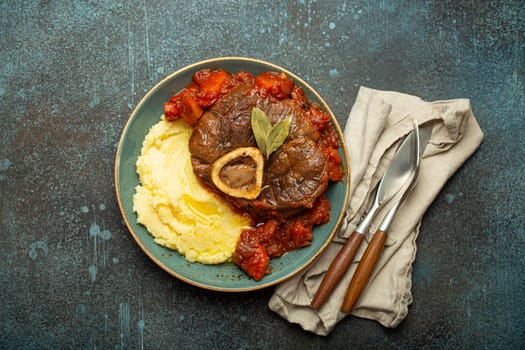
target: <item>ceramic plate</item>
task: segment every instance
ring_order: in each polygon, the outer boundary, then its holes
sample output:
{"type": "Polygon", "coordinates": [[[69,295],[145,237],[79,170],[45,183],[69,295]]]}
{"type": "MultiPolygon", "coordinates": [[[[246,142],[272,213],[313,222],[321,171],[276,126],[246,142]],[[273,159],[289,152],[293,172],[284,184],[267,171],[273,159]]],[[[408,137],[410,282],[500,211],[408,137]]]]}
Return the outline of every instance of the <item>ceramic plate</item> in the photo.
{"type": "Polygon", "coordinates": [[[158,266],[179,279],[196,286],[212,290],[231,292],[251,291],[275,285],[291,277],[311,264],[327,246],[341,222],[348,199],[349,185],[348,159],[342,133],[332,112],[320,95],[298,76],[279,66],[256,59],[237,57],[225,57],[198,62],[175,72],[161,81],[147,93],[134,110],[123,130],[116,154],[115,173],[116,192],[119,206],[128,229],[139,246],[158,266]],[[279,258],[271,259],[270,264],[273,272],[259,281],[253,280],[238,267],[232,263],[209,265],[188,262],[178,253],[156,244],[145,228],[137,222],[136,215],[133,211],[132,197],[139,182],[135,164],[140,153],[143,141],[151,126],[158,122],[163,112],[164,102],[169,100],[170,96],[186,87],[191,80],[193,73],[204,68],[222,68],[233,73],[242,70],[257,75],[264,71],[285,72],[297,85],[302,87],[310,100],[318,103],[330,114],[341,142],[340,154],[347,170],[344,181],[330,184],[327,195],[331,205],[331,220],[326,224],[314,228],[314,237],[310,246],[290,252],[279,258]]]}

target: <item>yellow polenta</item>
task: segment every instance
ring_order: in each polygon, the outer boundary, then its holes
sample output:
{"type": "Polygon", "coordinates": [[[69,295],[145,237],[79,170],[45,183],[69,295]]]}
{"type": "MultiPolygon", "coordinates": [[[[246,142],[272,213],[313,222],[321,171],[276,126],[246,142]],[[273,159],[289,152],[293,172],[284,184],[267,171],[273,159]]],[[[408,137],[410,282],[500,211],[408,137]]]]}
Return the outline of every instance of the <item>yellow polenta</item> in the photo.
{"type": "Polygon", "coordinates": [[[139,223],[145,226],[154,239],[156,243],[179,252],[189,261],[207,264],[216,264],[230,260],[239,239],[242,229],[250,225],[249,219],[236,213],[227,205],[201,186],[193,172],[188,144],[193,129],[182,119],[174,122],[166,121],[163,116],[160,121],[151,128],[143,143],[141,153],[136,164],[141,185],[137,186],[133,201],[133,208],[137,215],[139,223]]]}

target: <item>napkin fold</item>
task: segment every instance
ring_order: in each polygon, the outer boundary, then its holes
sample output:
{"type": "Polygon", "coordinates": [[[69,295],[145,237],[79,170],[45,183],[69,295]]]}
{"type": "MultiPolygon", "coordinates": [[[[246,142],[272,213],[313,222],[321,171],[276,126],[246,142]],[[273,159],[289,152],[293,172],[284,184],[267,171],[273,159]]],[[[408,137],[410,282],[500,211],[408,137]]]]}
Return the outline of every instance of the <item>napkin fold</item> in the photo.
{"type": "Polygon", "coordinates": [[[416,241],[423,215],[446,182],[465,161],[472,155],[482,142],[483,134],[472,112],[469,99],[458,99],[430,102],[426,102],[418,97],[397,92],[376,90],[361,86],[345,128],[344,133],[350,160],[350,199],[341,228],[323,254],[306,270],[277,286],[274,294],[269,301],[269,308],[290,322],[299,324],[302,328],[319,335],[328,335],[339,321],[348,315],[340,311],[341,304],[353,274],[369,241],[389,208],[385,206],[375,218],[352,264],[328,300],[319,311],[312,309],[309,305],[326,271],[334,258],[372,204],[376,186],[387,168],[399,143],[413,128],[412,120],[416,119],[420,126],[432,125],[432,135],[423,155],[417,184],[401,206],[390,228],[383,252],[366,288],[351,313],[355,316],[375,320],[386,327],[396,327],[406,316],[412,300],[411,287],[412,265],[416,255],[416,241]]]}

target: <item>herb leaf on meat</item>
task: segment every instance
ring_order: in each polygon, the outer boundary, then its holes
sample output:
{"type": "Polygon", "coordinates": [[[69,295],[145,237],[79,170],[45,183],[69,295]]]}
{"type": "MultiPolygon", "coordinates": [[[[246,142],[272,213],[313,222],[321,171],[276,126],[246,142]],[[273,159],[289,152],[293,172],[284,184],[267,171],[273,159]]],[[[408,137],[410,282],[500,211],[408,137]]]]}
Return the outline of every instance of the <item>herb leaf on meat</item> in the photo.
{"type": "Polygon", "coordinates": [[[268,159],[270,155],[278,149],[284,142],[289,133],[289,129],[292,121],[292,115],[288,116],[284,119],[279,121],[274,125],[272,126],[271,122],[264,112],[258,108],[254,107],[251,114],[251,126],[258,146],[264,156],[268,159]]]}
{"type": "Polygon", "coordinates": [[[251,125],[258,147],[263,153],[266,157],[266,144],[269,133],[272,128],[271,122],[263,111],[256,107],[253,107],[251,114],[251,125]]]}
{"type": "Polygon", "coordinates": [[[281,120],[274,125],[271,130],[269,134],[266,146],[267,159],[270,154],[277,150],[284,142],[288,135],[292,117],[288,115],[285,119],[281,120]]]}

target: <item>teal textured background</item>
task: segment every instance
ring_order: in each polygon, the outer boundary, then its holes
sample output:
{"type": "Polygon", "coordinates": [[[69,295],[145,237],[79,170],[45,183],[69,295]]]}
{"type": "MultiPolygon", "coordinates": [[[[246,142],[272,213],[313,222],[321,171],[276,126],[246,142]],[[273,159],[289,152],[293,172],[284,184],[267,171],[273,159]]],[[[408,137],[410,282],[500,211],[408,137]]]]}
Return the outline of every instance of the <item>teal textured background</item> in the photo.
{"type": "Polygon", "coordinates": [[[0,349],[63,348],[293,349],[358,348],[445,349],[525,349],[525,165],[525,81],[525,7],[522,0],[470,1],[363,1],[183,1],[5,1],[0,2],[0,306],[0,349]],[[415,94],[427,100],[467,97],[486,138],[479,149],[448,182],[424,217],[413,272],[413,300],[408,316],[397,329],[386,329],[376,323],[352,317],[344,319],[329,337],[318,337],[284,321],[266,307],[273,289],[237,294],[218,293],[193,287],[176,279],[157,267],[138,247],[124,225],[116,201],[113,176],[115,154],[120,134],[133,108],[152,86],[169,74],[195,61],[220,56],[248,56],[272,62],[295,72],[315,88],[331,106],[341,125],[345,124],[360,85],[415,94]]]}

